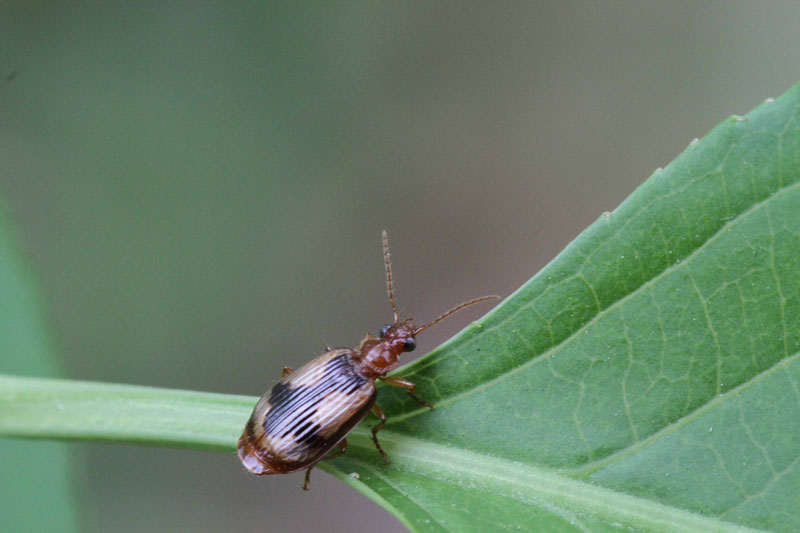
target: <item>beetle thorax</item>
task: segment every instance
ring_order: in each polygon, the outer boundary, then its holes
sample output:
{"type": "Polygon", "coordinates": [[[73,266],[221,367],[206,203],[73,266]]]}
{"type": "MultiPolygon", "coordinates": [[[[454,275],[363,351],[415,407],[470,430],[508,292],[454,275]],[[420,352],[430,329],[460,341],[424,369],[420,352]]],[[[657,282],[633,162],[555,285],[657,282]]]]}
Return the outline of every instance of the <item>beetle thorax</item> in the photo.
{"type": "Polygon", "coordinates": [[[384,376],[399,365],[399,354],[412,350],[415,345],[415,328],[407,322],[403,322],[387,327],[380,338],[368,334],[361,342],[358,347],[359,357],[359,369],[365,376],[375,378],[384,376]]]}

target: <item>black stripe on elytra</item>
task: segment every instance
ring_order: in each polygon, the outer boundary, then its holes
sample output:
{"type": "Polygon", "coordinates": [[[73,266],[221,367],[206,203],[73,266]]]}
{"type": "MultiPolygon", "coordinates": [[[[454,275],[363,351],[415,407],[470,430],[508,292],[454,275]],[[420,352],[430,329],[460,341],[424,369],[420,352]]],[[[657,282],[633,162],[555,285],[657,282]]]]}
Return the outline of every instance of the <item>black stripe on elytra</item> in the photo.
{"type": "Polygon", "coordinates": [[[310,448],[326,447],[330,445],[328,439],[319,434],[320,426],[316,425],[313,431],[308,433],[298,440],[298,444],[304,445],[310,448]]]}
{"type": "MultiPolygon", "coordinates": [[[[343,370],[348,367],[340,365],[330,365],[325,374],[326,378],[317,386],[309,387],[305,394],[301,394],[299,398],[293,398],[295,409],[294,415],[297,420],[283,431],[282,437],[292,434],[297,437],[303,435],[309,425],[305,423],[317,413],[319,405],[331,392],[353,392],[365,383],[366,379],[350,381],[351,376],[343,376],[341,372],[330,371],[330,366],[335,370],[343,370]]],[[[304,442],[302,438],[297,442],[304,442]]]]}
{"type": "Polygon", "coordinates": [[[270,395],[269,402],[272,405],[285,401],[289,396],[292,392],[292,390],[287,384],[282,381],[280,381],[272,387],[270,395]]]}
{"type": "Polygon", "coordinates": [[[304,444],[310,446],[314,446],[324,444],[325,438],[320,435],[321,426],[309,420],[301,427],[294,432],[295,441],[299,444],[304,444]]]}
{"type": "MultiPolygon", "coordinates": [[[[264,428],[267,435],[274,433],[274,429],[291,417],[293,423],[283,431],[281,437],[285,437],[291,434],[299,436],[306,432],[298,430],[298,427],[309,421],[325,398],[332,392],[342,392],[346,394],[352,394],[367,382],[366,378],[355,372],[349,354],[345,353],[331,359],[326,363],[322,378],[315,385],[292,388],[290,382],[280,382],[272,388],[269,400],[271,407],[264,421],[264,428]]],[[[316,430],[303,436],[300,442],[306,442],[315,437],[316,430]]]]}
{"type": "MultiPolygon", "coordinates": [[[[283,432],[282,437],[295,432],[298,426],[316,413],[319,403],[332,392],[344,392],[348,390],[354,391],[365,383],[366,379],[352,371],[352,366],[348,354],[343,354],[328,361],[323,372],[323,378],[316,385],[292,389],[293,393],[287,400],[294,409],[294,415],[297,421],[283,432]]],[[[281,419],[276,421],[275,427],[285,420],[281,419]]]]}

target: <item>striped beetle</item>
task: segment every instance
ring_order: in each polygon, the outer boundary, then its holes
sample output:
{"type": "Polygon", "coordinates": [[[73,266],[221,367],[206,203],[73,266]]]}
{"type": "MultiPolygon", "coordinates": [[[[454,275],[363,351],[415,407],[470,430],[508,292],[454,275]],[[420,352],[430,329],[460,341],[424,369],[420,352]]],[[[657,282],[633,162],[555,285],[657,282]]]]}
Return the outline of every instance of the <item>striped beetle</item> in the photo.
{"type": "Polygon", "coordinates": [[[371,410],[380,420],[371,430],[372,439],[384,462],[388,463],[387,455],[379,444],[377,433],[386,422],[386,416],[375,402],[377,394],[375,380],[379,379],[391,386],[405,388],[411,398],[432,409],[433,405],[414,395],[415,385],[406,379],[385,375],[399,365],[398,357],[401,353],[413,351],[416,346],[415,336],[465,307],[499,297],[487,296],[471,300],[451,309],[424,326],[416,327],[410,319],[400,321],[393,295],[393,284],[387,233],[383,231],[383,250],[388,296],[393,312],[393,323],[382,327],[378,338],[367,333],[357,348],[331,348],[296,371],[285,366],[281,379],[257,403],[238,441],[238,455],[244,466],[256,475],[292,473],[306,468],[303,490],[308,490],[310,472],[316,463],[326,457],[331,458],[344,454],[347,447],[346,436],[371,410]],[[337,444],[339,449],[334,453],[327,455],[337,444]]]}

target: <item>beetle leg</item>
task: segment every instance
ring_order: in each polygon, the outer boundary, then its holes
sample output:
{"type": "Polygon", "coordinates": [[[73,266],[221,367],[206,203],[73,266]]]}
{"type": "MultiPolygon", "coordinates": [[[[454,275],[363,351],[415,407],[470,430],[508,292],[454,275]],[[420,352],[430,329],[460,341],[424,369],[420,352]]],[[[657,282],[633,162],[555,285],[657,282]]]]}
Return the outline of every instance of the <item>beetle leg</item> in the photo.
{"type": "Polygon", "coordinates": [[[384,463],[389,464],[388,457],[387,455],[380,445],[377,438],[377,432],[382,428],[386,421],[386,416],[379,406],[377,404],[373,404],[371,408],[372,413],[380,419],[379,423],[371,429],[372,439],[377,449],[381,455],[383,459],[384,463]]]}
{"type": "MultiPolygon", "coordinates": [[[[347,449],[347,443],[346,438],[336,445],[340,448],[336,452],[324,458],[325,459],[331,459],[339,456],[345,453],[347,449]]],[[[306,469],[306,472],[304,481],[303,490],[308,491],[309,489],[310,477],[310,473],[316,463],[306,469]]]]}
{"type": "Polygon", "coordinates": [[[306,471],[304,483],[303,488],[304,492],[309,490],[308,485],[309,487],[310,477],[310,473],[314,466],[315,465],[311,465],[306,471]]]}
{"type": "Polygon", "coordinates": [[[292,373],[293,371],[293,369],[289,367],[283,367],[282,373],[281,374],[281,378],[283,378],[292,373]]]}
{"type": "Polygon", "coordinates": [[[410,397],[419,403],[433,410],[434,405],[416,396],[414,393],[416,386],[415,384],[405,379],[393,376],[380,378],[386,384],[391,386],[405,388],[410,397]]]}
{"type": "Polygon", "coordinates": [[[340,456],[347,452],[347,441],[348,440],[344,439],[336,445],[340,448],[336,452],[325,457],[326,460],[335,458],[340,456]]]}

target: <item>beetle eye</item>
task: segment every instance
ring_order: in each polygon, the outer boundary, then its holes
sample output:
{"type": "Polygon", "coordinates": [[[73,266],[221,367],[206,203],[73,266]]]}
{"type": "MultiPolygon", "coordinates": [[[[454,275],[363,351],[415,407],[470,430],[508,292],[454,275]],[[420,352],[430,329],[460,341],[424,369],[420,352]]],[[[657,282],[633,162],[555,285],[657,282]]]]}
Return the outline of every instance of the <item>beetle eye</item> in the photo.
{"type": "Polygon", "coordinates": [[[405,340],[404,344],[404,348],[406,352],[410,352],[414,350],[416,347],[416,342],[414,338],[413,337],[409,337],[405,340]]]}
{"type": "Polygon", "coordinates": [[[380,338],[383,338],[388,331],[391,327],[390,325],[385,325],[381,327],[380,332],[380,338]]]}

